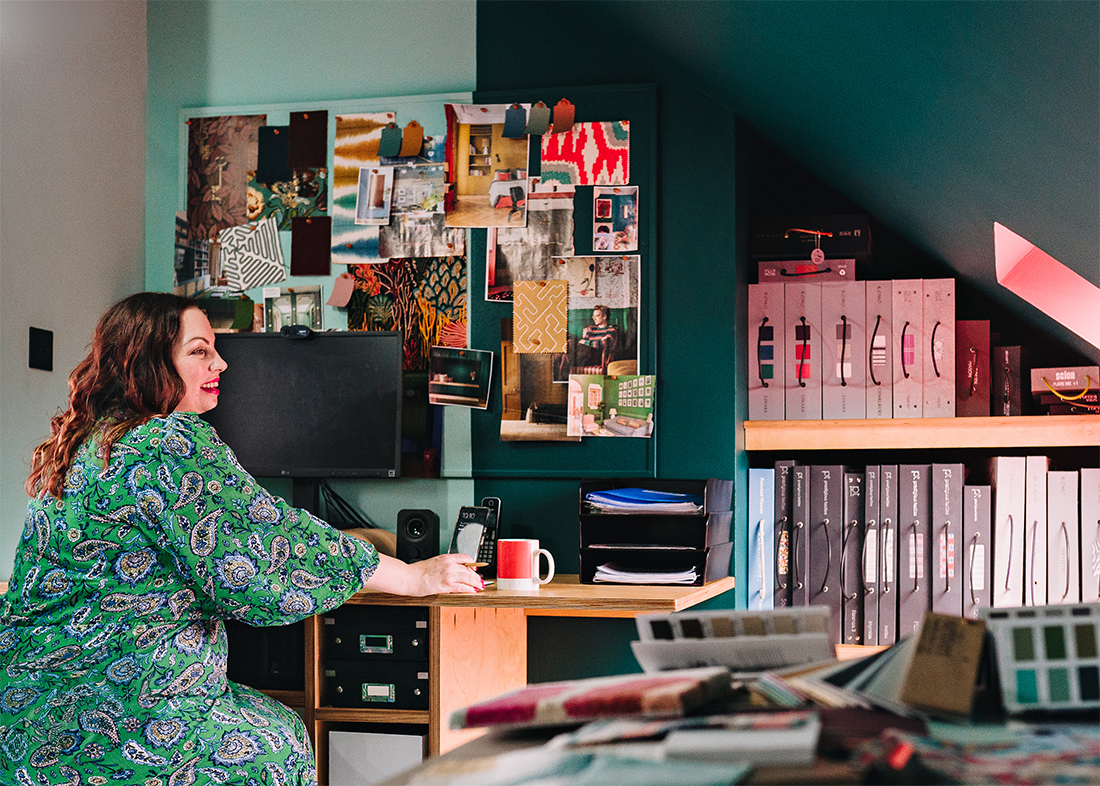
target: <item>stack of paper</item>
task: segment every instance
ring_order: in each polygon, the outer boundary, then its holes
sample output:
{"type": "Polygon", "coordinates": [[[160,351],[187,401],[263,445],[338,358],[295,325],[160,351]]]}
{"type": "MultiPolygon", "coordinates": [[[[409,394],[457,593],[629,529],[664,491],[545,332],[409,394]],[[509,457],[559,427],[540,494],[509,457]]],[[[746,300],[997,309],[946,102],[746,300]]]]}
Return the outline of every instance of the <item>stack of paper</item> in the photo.
{"type": "Polygon", "coordinates": [[[547,744],[552,749],[598,750],[637,749],[645,742],[658,744],[662,757],[670,760],[741,761],[753,764],[808,763],[813,762],[821,727],[818,714],[808,711],[748,713],[696,716],[672,719],[614,719],[594,721],[574,731],[559,735],[547,744]]]}
{"type": "Polygon", "coordinates": [[[653,513],[694,514],[702,512],[704,499],[699,495],[659,491],[643,488],[618,488],[604,491],[592,492],[586,495],[586,500],[593,509],[604,512],[624,514],[629,513],[653,513]]]}
{"type": "Polygon", "coordinates": [[[697,580],[698,576],[695,566],[681,571],[653,572],[630,570],[625,570],[612,563],[607,563],[597,567],[593,579],[594,583],[663,584],[674,584],[693,585],[697,580]]]}

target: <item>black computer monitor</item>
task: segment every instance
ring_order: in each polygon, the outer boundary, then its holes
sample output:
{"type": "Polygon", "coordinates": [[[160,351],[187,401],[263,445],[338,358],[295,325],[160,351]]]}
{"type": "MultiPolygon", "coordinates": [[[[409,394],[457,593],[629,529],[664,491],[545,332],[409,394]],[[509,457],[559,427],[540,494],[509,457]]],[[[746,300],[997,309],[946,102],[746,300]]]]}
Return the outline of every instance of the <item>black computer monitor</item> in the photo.
{"type": "Polygon", "coordinates": [[[312,334],[303,338],[290,338],[278,333],[229,333],[216,335],[215,346],[229,366],[220,378],[219,405],[203,416],[233,450],[244,468],[255,476],[303,479],[346,478],[395,478],[400,476],[403,379],[403,344],[400,332],[351,331],[312,334]]]}

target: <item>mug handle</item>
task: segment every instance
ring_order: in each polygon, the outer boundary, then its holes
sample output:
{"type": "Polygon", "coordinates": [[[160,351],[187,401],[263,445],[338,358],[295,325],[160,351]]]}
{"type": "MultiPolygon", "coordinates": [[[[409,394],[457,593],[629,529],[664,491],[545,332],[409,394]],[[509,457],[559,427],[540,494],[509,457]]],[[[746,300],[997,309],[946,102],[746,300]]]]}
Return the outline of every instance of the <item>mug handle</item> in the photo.
{"type": "Polygon", "coordinates": [[[553,557],[547,550],[539,548],[535,551],[533,555],[532,576],[535,582],[540,585],[548,583],[553,579],[555,571],[555,565],[553,557]],[[540,554],[545,555],[548,566],[548,574],[545,579],[541,578],[538,563],[540,554]]]}

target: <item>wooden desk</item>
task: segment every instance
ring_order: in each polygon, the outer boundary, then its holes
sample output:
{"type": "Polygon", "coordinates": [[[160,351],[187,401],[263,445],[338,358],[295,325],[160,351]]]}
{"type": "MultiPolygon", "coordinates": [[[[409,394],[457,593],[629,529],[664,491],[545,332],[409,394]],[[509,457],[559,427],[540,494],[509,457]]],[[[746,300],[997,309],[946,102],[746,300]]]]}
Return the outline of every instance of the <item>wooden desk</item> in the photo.
{"type": "Polygon", "coordinates": [[[474,595],[439,595],[416,598],[366,591],[355,594],[349,604],[375,606],[416,606],[428,608],[429,672],[429,711],[334,708],[325,694],[324,663],[324,641],[318,616],[306,621],[306,681],[303,711],[317,754],[319,784],[328,783],[328,731],[339,723],[400,723],[426,727],[429,755],[445,753],[483,734],[484,730],[450,730],[447,721],[454,710],[527,684],[527,616],[630,617],[643,613],[680,611],[726,592],[735,585],[732,577],[699,586],[599,585],[580,584],[577,575],[559,576],[536,592],[503,591],[491,586],[474,595]]]}

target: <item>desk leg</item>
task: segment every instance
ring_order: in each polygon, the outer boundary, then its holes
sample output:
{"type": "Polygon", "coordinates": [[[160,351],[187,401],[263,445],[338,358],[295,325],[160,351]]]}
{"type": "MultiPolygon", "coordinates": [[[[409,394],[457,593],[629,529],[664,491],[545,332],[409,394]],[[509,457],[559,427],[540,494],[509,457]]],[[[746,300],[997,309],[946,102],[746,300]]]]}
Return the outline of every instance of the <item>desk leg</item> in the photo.
{"type": "Polygon", "coordinates": [[[525,685],[527,680],[527,630],[524,609],[517,608],[431,607],[429,619],[431,648],[430,674],[435,678],[430,686],[429,754],[436,755],[446,752],[482,734],[483,730],[450,730],[449,715],[455,710],[525,685]]]}

